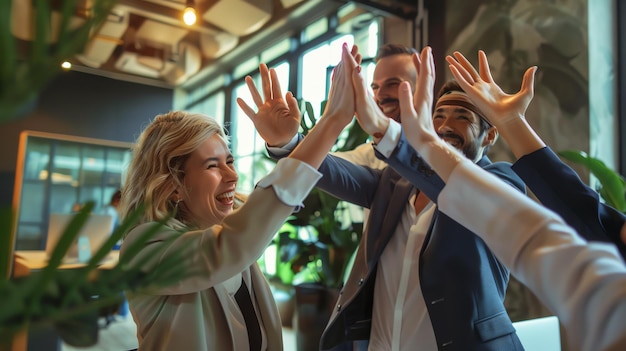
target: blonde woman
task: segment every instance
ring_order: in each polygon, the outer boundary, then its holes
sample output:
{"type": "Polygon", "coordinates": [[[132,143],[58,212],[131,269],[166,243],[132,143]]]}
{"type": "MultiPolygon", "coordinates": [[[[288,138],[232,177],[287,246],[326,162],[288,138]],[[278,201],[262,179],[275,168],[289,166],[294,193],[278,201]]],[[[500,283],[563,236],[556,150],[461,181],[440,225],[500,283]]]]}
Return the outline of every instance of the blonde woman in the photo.
{"type": "MultiPolygon", "coordinates": [[[[222,127],[214,120],[204,115],[181,112],[172,112],[157,116],[138,138],[122,195],[122,216],[126,215],[145,203],[147,207],[140,224],[128,233],[121,247],[121,256],[125,256],[125,248],[129,246],[154,223],[175,212],[175,217],[160,228],[137,258],[153,255],[156,248],[169,245],[157,260],[157,265],[170,252],[184,251],[189,270],[201,272],[172,286],[153,291],[149,294],[128,294],[131,313],[136,324],[140,350],[273,350],[283,350],[282,337],[279,315],[269,287],[256,262],[281,225],[313,187],[321,176],[316,170],[342,130],[352,119],[353,95],[350,81],[350,72],[354,66],[343,69],[339,64],[332,84],[338,87],[331,96],[323,118],[311,132],[324,142],[313,145],[304,140],[288,159],[280,160],[275,169],[258,183],[256,188],[245,200],[236,193],[238,176],[222,127]],[[165,242],[174,237],[173,243],[165,242]]],[[[264,92],[264,99],[258,94],[252,97],[259,108],[281,94],[276,73],[261,64],[261,74],[269,89],[264,92]]],[[[292,94],[286,93],[284,109],[298,104],[292,94]]],[[[279,118],[300,118],[287,112],[279,118]]],[[[343,61],[351,54],[344,45],[343,61]]]]}

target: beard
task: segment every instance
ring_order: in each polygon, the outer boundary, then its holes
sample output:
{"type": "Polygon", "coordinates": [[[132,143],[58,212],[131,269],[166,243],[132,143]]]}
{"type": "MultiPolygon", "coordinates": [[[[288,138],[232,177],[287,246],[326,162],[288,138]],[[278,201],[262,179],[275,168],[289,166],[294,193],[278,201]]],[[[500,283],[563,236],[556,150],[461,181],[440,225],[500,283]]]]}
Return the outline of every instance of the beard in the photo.
{"type": "Polygon", "coordinates": [[[449,144],[455,148],[460,151],[470,160],[475,161],[478,155],[478,147],[476,142],[466,143],[462,136],[454,133],[444,133],[442,134],[438,134],[440,138],[441,138],[449,144]]]}

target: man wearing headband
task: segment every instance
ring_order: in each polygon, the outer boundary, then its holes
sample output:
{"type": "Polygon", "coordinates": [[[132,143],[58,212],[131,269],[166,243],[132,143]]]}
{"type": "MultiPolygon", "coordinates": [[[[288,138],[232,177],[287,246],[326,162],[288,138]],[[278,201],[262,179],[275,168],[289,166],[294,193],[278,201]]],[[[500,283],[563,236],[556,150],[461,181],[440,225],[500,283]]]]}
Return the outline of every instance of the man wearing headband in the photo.
{"type": "Polygon", "coordinates": [[[439,91],[433,114],[433,125],[439,136],[447,142],[464,153],[467,157],[477,163],[488,150],[489,147],[494,144],[498,137],[497,129],[490,124],[481,112],[471,101],[455,80],[452,80],[445,83],[439,91]]]}
{"type": "MultiPolygon", "coordinates": [[[[360,74],[361,81],[344,89],[354,89],[355,102],[345,101],[355,111],[364,130],[375,137],[376,157],[411,174],[418,173],[422,185],[415,187],[395,169],[387,167],[381,170],[358,165],[329,153],[319,170],[323,175],[317,187],[343,200],[370,209],[370,215],[353,265],[320,342],[321,350],[327,350],[354,340],[369,340],[368,350],[420,351],[449,350],[523,350],[503,303],[510,272],[475,234],[440,212],[432,200],[445,184],[406,141],[399,124],[385,113],[393,108],[382,109],[377,98],[373,97],[360,74]],[[387,127],[374,130],[371,125],[387,127]],[[363,125],[369,119],[373,124],[363,125]]],[[[506,163],[492,163],[483,155],[486,148],[495,142],[497,135],[495,128],[483,125],[479,116],[463,97],[459,88],[446,95],[432,117],[442,138],[464,152],[479,165],[522,192],[525,185],[506,163]]],[[[261,131],[281,129],[276,113],[294,108],[297,104],[287,105],[283,99],[267,100],[252,118],[262,137],[271,144],[261,131]]],[[[272,90],[272,86],[264,86],[263,91],[272,90]]],[[[411,65],[418,61],[411,59],[406,64],[411,65]]]]}

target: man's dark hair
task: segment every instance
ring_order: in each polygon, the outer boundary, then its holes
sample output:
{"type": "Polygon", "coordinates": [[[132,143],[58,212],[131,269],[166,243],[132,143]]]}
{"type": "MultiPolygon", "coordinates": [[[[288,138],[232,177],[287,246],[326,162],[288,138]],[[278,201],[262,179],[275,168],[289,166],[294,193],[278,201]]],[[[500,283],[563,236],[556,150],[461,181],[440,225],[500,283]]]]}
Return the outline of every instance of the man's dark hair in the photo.
{"type": "Polygon", "coordinates": [[[385,44],[379,48],[377,54],[375,58],[375,62],[377,62],[381,59],[385,57],[392,56],[400,54],[404,54],[411,55],[419,52],[414,48],[399,44],[385,44]]]}
{"type": "MultiPolygon", "coordinates": [[[[437,100],[444,95],[454,91],[463,92],[463,90],[456,80],[450,80],[445,82],[438,92],[436,98],[437,100]]],[[[486,132],[491,126],[482,116],[478,116],[480,117],[480,129],[481,133],[486,132]]],[[[436,106],[436,101],[435,104],[436,106]]]]}

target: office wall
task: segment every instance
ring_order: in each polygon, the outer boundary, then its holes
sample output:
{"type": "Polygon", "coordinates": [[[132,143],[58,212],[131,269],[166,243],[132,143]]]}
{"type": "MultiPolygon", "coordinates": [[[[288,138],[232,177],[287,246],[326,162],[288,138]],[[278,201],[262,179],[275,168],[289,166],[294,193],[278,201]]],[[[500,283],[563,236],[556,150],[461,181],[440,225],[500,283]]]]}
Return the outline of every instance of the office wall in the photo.
{"type": "Polygon", "coordinates": [[[156,114],[166,112],[172,109],[173,99],[173,90],[137,84],[73,71],[69,71],[57,76],[41,93],[31,111],[9,122],[1,123],[0,131],[0,209],[11,205],[20,131],[31,130],[118,141],[133,142],[140,131],[156,114]]]}

